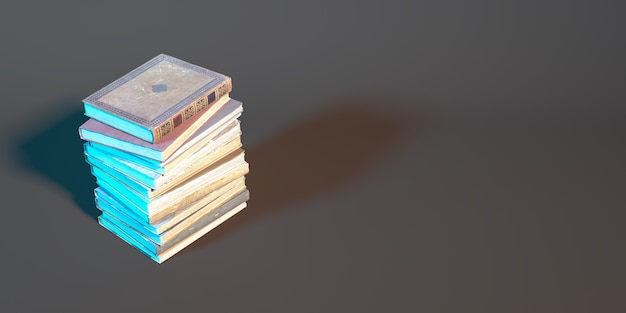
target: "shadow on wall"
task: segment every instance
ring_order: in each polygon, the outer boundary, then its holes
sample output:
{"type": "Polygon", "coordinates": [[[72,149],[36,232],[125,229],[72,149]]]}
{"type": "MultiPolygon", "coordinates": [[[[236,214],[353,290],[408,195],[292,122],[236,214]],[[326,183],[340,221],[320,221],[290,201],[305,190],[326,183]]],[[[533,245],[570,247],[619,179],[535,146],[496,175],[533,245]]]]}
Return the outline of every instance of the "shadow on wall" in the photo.
{"type": "MultiPolygon", "coordinates": [[[[83,113],[82,105],[75,110],[69,112],[57,120],[52,121],[49,126],[33,135],[26,138],[19,139],[14,145],[13,153],[15,160],[22,169],[40,174],[57,183],[69,192],[77,206],[86,214],[96,219],[100,212],[95,206],[93,190],[96,186],[95,179],[91,174],[88,164],[84,161],[83,150],[83,141],[79,138],[78,131],[79,126],[87,120],[83,113]]],[[[69,107],[66,105],[56,105],[53,107],[69,107]]],[[[66,102],[81,103],[80,100],[66,102]]]]}
{"type": "Polygon", "coordinates": [[[285,129],[258,145],[246,150],[246,160],[250,165],[250,171],[246,178],[246,184],[251,194],[248,207],[192,244],[191,248],[201,248],[237,229],[249,223],[288,208],[292,204],[303,201],[359,179],[362,173],[376,166],[388,149],[399,143],[416,123],[415,117],[406,116],[400,117],[388,114],[380,108],[385,106],[385,101],[377,102],[355,100],[336,103],[330,110],[311,117],[289,128],[285,129]]]}

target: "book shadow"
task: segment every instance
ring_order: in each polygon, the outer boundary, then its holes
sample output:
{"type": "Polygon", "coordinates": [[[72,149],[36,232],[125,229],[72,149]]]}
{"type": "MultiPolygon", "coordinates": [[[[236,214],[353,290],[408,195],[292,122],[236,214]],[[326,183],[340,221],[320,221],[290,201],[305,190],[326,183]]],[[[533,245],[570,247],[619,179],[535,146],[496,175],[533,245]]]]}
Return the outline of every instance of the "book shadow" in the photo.
{"type": "Polygon", "coordinates": [[[385,104],[385,100],[377,102],[353,100],[334,104],[331,109],[311,117],[281,131],[267,140],[246,150],[246,160],[250,165],[250,171],[246,178],[246,184],[250,192],[250,199],[246,208],[189,246],[190,249],[200,249],[253,222],[287,209],[293,204],[302,202],[358,180],[361,174],[374,167],[390,148],[402,141],[412,127],[420,127],[420,123],[415,123],[415,116],[400,116],[388,114],[389,109],[375,108],[385,104]]]}
{"type": "Polygon", "coordinates": [[[58,184],[68,191],[76,205],[87,215],[96,220],[100,212],[95,206],[93,189],[97,187],[95,179],[91,174],[90,168],[84,159],[83,148],[83,143],[78,134],[78,127],[88,119],[83,115],[82,105],[77,110],[72,110],[51,121],[44,129],[36,131],[25,138],[21,138],[16,141],[13,148],[13,156],[20,169],[37,173],[58,184]]]}
{"type": "MultiPolygon", "coordinates": [[[[246,149],[246,160],[250,165],[250,171],[246,178],[246,184],[251,194],[248,207],[189,246],[189,249],[201,249],[243,227],[289,208],[293,204],[300,203],[358,180],[361,174],[374,167],[390,148],[398,144],[412,128],[421,126],[414,116],[400,116],[392,114],[380,107],[385,101],[362,101],[357,99],[333,104],[326,110],[283,130],[261,143],[246,149]]],[[[64,188],[81,211],[96,221],[101,212],[95,207],[93,191],[97,186],[88,164],[84,161],[83,142],[78,135],[78,127],[87,120],[81,107],[45,121],[46,126],[40,129],[20,131],[29,134],[13,142],[12,155],[21,170],[32,172],[42,176],[64,188]]]]}

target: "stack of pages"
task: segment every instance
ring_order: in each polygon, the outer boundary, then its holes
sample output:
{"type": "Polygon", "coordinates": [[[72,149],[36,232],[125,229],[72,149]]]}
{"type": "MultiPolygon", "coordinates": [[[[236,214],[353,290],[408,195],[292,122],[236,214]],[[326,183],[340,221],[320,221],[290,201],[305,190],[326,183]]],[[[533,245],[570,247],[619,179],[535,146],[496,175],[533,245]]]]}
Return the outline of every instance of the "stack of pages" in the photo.
{"type": "Polygon", "coordinates": [[[85,113],[90,119],[78,128],[80,136],[86,142],[84,146],[85,156],[98,185],[95,191],[95,204],[102,212],[98,219],[101,225],[157,262],[161,263],[245,207],[249,196],[244,179],[249,169],[245,161],[240,138],[241,132],[238,118],[242,112],[242,103],[228,97],[232,87],[232,78],[169,56],[161,54],[83,100],[85,113]]]}

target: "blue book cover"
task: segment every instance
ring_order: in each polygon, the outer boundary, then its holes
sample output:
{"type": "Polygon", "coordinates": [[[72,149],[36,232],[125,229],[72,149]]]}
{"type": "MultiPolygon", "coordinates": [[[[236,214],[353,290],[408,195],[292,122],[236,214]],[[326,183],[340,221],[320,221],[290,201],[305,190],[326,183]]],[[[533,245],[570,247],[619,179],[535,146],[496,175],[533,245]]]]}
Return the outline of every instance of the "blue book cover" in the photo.
{"type": "Polygon", "coordinates": [[[155,170],[153,166],[146,166],[145,160],[139,160],[132,154],[111,148],[91,143],[85,143],[85,149],[86,159],[88,163],[99,163],[99,166],[115,174],[112,176],[124,175],[131,178],[148,189],[158,190],[162,189],[167,185],[171,189],[177,184],[182,183],[188,178],[217,162],[222,158],[242,147],[240,136],[241,133],[238,121],[236,121],[206,144],[195,152],[183,158],[179,158],[175,165],[167,170],[164,168],[160,168],[163,173],[155,170]]]}
{"type": "Polygon", "coordinates": [[[216,103],[215,108],[219,108],[214,115],[201,115],[202,119],[198,119],[198,123],[192,123],[189,127],[185,126],[178,129],[173,133],[161,142],[152,144],[141,140],[112,127],[93,119],[89,119],[79,127],[79,134],[81,139],[111,147],[166,164],[169,159],[178,155],[189,149],[201,146],[209,140],[208,136],[215,130],[226,124],[227,124],[238,118],[243,113],[242,103],[226,97],[216,103]]]}
{"type": "Polygon", "coordinates": [[[100,224],[105,228],[152,259],[160,263],[168,259],[181,250],[246,207],[246,202],[249,198],[249,192],[246,190],[241,193],[217,209],[210,212],[199,218],[196,223],[186,229],[178,234],[166,244],[160,245],[155,243],[145,236],[135,230],[136,229],[111,215],[105,214],[101,215],[98,219],[100,224]]]}
{"type": "Polygon", "coordinates": [[[189,217],[199,212],[204,212],[213,210],[222,205],[246,189],[245,183],[245,179],[241,177],[209,193],[202,198],[192,203],[185,207],[170,213],[154,224],[149,224],[143,217],[136,215],[132,209],[130,209],[116,199],[105,187],[101,186],[93,190],[96,197],[96,204],[99,209],[135,228],[145,236],[149,238],[159,245],[164,241],[169,240],[176,231],[170,231],[175,228],[186,227],[190,224],[189,217]]]}
{"type": "Polygon", "coordinates": [[[113,179],[116,182],[108,182],[113,185],[119,185],[121,189],[128,189],[133,193],[142,198],[144,202],[149,203],[171,192],[176,192],[180,195],[186,190],[192,190],[200,184],[218,179],[222,176],[227,176],[234,173],[241,174],[241,172],[247,173],[247,165],[244,153],[240,148],[234,148],[227,146],[221,148],[224,153],[207,156],[217,160],[205,163],[199,163],[192,166],[186,171],[179,175],[161,176],[166,179],[172,177],[172,179],[164,180],[159,189],[154,189],[145,185],[138,176],[131,176],[117,168],[112,166],[110,162],[110,158],[99,159],[85,153],[85,160],[90,165],[92,174],[98,179],[102,179],[106,181],[113,179]]]}
{"type": "Polygon", "coordinates": [[[180,209],[202,198],[211,192],[238,178],[243,177],[248,171],[248,165],[244,160],[244,155],[239,151],[200,173],[188,181],[165,193],[152,198],[145,197],[127,184],[133,181],[124,176],[116,177],[92,165],[92,170],[99,186],[105,188],[119,202],[123,204],[136,215],[140,216],[142,221],[153,224],[175,211],[180,209]]]}

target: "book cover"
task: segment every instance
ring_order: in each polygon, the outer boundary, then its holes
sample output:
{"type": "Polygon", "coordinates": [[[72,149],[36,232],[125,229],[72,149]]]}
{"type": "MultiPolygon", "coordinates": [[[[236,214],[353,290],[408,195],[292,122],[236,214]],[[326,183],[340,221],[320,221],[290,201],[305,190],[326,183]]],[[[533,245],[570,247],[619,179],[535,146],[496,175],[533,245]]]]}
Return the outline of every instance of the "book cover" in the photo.
{"type": "Polygon", "coordinates": [[[150,189],[159,189],[166,184],[172,185],[173,181],[182,181],[191,176],[195,172],[207,167],[218,160],[222,157],[234,151],[242,146],[240,139],[240,131],[238,123],[230,123],[228,128],[213,137],[210,142],[206,144],[192,154],[179,160],[174,166],[165,171],[164,168],[155,167],[151,164],[146,164],[143,159],[138,159],[137,156],[104,146],[91,143],[85,143],[85,153],[87,162],[91,164],[98,162],[98,166],[110,172],[117,173],[125,175],[150,189]]]}
{"type": "MultiPolygon", "coordinates": [[[[89,145],[113,157],[118,157],[134,164],[147,170],[164,175],[173,171],[184,163],[190,162],[188,160],[194,158],[201,153],[207,153],[214,150],[210,148],[225,144],[229,141],[241,135],[241,130],[239,126],[239,120],[235,119],[231,123],[223,125],[208,134],[206,138],[210,138],[208,142],[199,143],[194,146],[187,149],[181,148],[175,153],[165,162],[161,162],[118,149],[100,144],[92,141],[88,142],[89,145]]],[[[196,136],[205,136],[200,130],[196,136]]]]}
{"type": "Polygon", "coordinates": [[[160,54],[142,65],[89,96],[83,100],[86,115],[151,143],[158,143],[175,129],[189,122],[194,116],[203,114],[212,104],[227,94],[232,90],[232,81],[230,77],[164,54],[160,54]]]}
{"type": "Polygon", "coordinates": [[[197,221],[197,217],[214,210],[221,206],[242,192],[246,189],[244,178],[242,177],[212,192],[205,197],[182,209],[177,211],[171,216],[155,225],[146,224],[133,216],[124,206],[106,194],[106,190],[99,188],[93,192],[97,195],[96,202],[97,207],[105,214],[112,216],[130,226],[147,238],[156,244],[162,245],[166,243],[183,230],[191,226],[197,221]]]}
{"type": "Polygon", "coordinates": [[[102,156],[85,152],[85,159],[92,169],[92,174],[97,177],[103,177],[94,170],[99,169],[120,182],[131,191],[139,195],[144,199],[153,199],[170,191],[184,184],[188,184],[193,177],[197,174],[212,169],[229,167],[240,161],[239,165],[245,163],[243,157],[243,151],[241,148],[241,143],[238,138],[227,145],[220,147],[212,154],[201,155],[202,159],[185,168],[181,168],[178,175],[161,175],[153,180],[157,188],[147,187],[143,181],[146,178],[128,175],[128,169],[119,169],[119,164],[115,164],[110,158],[101,158],[102,156]],[[238,154],[241,154],[238,161],[228,161],[238,154]],[[232,165],[226,165],[223,163],[229,163],[232,165]]]}
{"type": "Polygon", "coordinates": [[[192,178],[170,190],[153,198],[146,198],[126,183],[129,181],[119,180],[123,177],[113,177],[109,173],[102,171],[96,176],[97,184],[104,189],[119,202],[123,204],[143,221],[152,224],[156,223],[170,214],[174,211],[185,207],[220,187],[238,178],[247,174],[249,170],[248,164],[243,159],[243,153],[237,152],[230,156],[197,174],[192,178]]]}
{"type": "Polygon", "coordinates": [[[114,234],[155,261],[161,263],[168,259],[234,215],[246,207],[246,202],[249,198],[249,192],[246,190],[241,193],[217,209],[203,216],[192,226],[187,228],[176,236],[165,245],[159,245],[154,243],[123,222],[109,215],[103,215],[98,218],[99,223],[114,234]]]}
{"type": "Polygon", "coordinates": [[[79,127],[79,136],[84,140],[94,142],[161,162],[165,162],[179,151],[184,151],[193,147],[198,147],[211,139],[209,136],[213,131],[230,122],[240,116],[243,110],[242,103],[233,99],[224,99],[221,101],[226,101],[221,108],[214,115],[210,116],[206,114],[198,116],[196,120],[174,130],[172,134],[159,143],[149,143],[130,135],[110,126],[93,119],[90,119],[79,127]]]}
{"type": "Polygon", "coordinates": [[[138,193],[146,197],[153,198],[170,190],[181,184],[185,183],[189,178],[218,162],[223,158],[241,148],[241,142],[238,137],[208,153],[204,154],[198,152],[195,158],[171,172],[164,174],[155,173],[144,169],[138,170],[140,167],[135,164],[119,159],[112,158],[97,151],[86,148],[85,155],[86,161],[92,168],[92,174],[97,177],[95,168],[99,168],[129,186],[138,193]]]}
{"type": "MultiPolygon", "coordinates": [[[[94,191],[96,206],[102,211],[106,211],[120,219],[137,226],[136,228],[141,229],[146,236],[153,238],[160,238],[161,234],[178,224],[196,211],[204,209],[208,206],[219,206],[230,199],[233,192],[238,194],[237,190],[242,190],[246,188],[245,183],[245,177],[242,176],[231,181],[223,186],[217,188],[210,192],[200,199],[197,200],[184,207],[174,211],[164,217],[156,223],[151,224],[146,222],[142,216],[135,214],[133,210],[128,208],[122,203],[118,201],[104,187],[97,187],[94,191]]],[[[156,241],[154,243],[161,243],[156,241]]]]}

